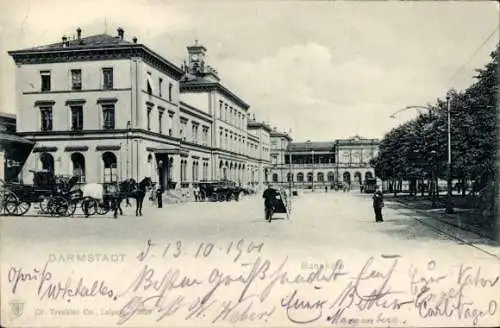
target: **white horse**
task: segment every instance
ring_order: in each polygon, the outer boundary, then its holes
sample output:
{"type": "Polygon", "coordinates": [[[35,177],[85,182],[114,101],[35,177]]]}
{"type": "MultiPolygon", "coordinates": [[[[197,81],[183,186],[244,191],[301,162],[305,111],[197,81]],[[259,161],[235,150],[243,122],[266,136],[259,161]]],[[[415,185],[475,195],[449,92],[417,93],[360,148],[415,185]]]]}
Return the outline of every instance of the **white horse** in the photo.
{"type": "Polygon", "coordinates": [[[102,184],[94,183],[88,183],[83,185],[79,186],[79,188],[82,193],[82,198],[86,197],[90,197],[97,200],[102,201],[104,197],[104,187],[102,184]]]}

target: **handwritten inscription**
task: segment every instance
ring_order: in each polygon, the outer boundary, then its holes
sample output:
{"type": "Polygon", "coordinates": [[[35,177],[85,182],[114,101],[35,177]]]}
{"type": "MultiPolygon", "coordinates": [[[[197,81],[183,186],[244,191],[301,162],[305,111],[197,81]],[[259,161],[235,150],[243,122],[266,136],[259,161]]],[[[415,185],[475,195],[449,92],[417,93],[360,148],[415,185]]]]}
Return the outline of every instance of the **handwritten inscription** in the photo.
{"type": "Polygon", "coordinates": [[[94,280],[87,283],[83,277],[77,278],[70,276],[62,280],[58,280],[48,269],[48,263],[46,263],[43,268],[34,268],[27,271],[23,268],[11,267],[8,274],[8,281],[11,287],[12,294],[16,294],[19,288],[29,283],[36,282],[36,294],[40,300],[49,299],[53,300],[62,299],[69,302],[75,298],[102,297],[115,298],[113,290],[102,280],[94,280]]]}
{"type": "MultiPolygon", "coordinates": [[[[417,270],[413,269],[411,276],[413,285],[412,290],[415,295],[415,299],[414,304],[422,318],[440,317],[453,318],[470,322],[476,326],[481,319],[487,316],[495,316],[497,312],[498,304],[497,300],[492,299],[487,301],[487,303],[482,305],[477,305],[471,300],[466,297],[465,290],[479,288],[484,289],[493,287],[499,282],[500,276],[488,278],[481,275],[481,267],[474,268],[470,266],[466,266],[462,264],[459,268],[456,278],[455,284],[448,288],[439,288],[438,283],[448,276],[442,276],[427,278],[422,277],[417,278],[417,270]]],[[[428,264],[428,271],[433,271],[434,264],[428,264]]]]}
{"type": "MultiPolygon", "coordinates": [[[[458,320],[477,325],[485,318],[497,316],[498,299],[485,299],[481,301],[472,298],[479,291],[486,291],[500,287],[499,275],[489,276],[480,266],[475,267],[462,264],[457,267],[446,267],[433,260],[428,261],[425,265],[405,264],[400,255],[385,255],[369,257],[358,266],[349,266],[341,259],[330,260],[319,265],[303,262],[299,272],[290,271],[288,257],[273,262],[262,255],[263,244],[241,239],[220,246],[207,241],[187,248],[180,240],[160,245],[150,240],[146,242],[136,257],[139,267],[127,285],[112,288],[103,280],[88,280],[73,274],[65,278],[56,277],[49,269],[49,264],[29,269],[12,266],[8,273],[9,290],[14,295],[22,289],[33,288],[39,300],[65,300],[69,302],[76,299],[104,297],[113,299],[118,308],[105,310],[106,315],[116,316],[118,324],[122,325],[139,315],[146,315],[159,322],[172,317],[214,323],[247,324],[251,323],[264,324],[277,315],[286,317],[290,322],[297,325],[314,323],[347,326],[369,325],[396,326],[406,325],[408,313],[414,313],[424,320],[430,320],[438,318],[458,320]],[[174,259],[188,255],[193,261],[203,261],[205,269],[194,272],[188,267],[179,266],[174,259]],[[215,254],[227,258],[231,265],[220,267],[210,260],[215,254]]],[[[487,291],[484,295],[495,294],[487,291]]]]}
{"type": "Polygon", "coordinates": [[[155,250],[159,253],[155,255],[161,258],[177,258],[184,255],[196,258],[207,258],[218,251],[225,255],[232,256],[233,262],[237,262],[243,255],[248,254],[252,255],[261,253],[264,245],[262,242],[248,242],[243,239],[236,241],[231,241],[229,244],[218,247],[212,243],[200,243],[196,249],[197,250],[188,250],[186,246],[180,241],[170,242],[162,245],[155,243],[149,239],[146,243],[143,250],[139,252],[137,259],[141,262],[152,256],[155,250]]]}

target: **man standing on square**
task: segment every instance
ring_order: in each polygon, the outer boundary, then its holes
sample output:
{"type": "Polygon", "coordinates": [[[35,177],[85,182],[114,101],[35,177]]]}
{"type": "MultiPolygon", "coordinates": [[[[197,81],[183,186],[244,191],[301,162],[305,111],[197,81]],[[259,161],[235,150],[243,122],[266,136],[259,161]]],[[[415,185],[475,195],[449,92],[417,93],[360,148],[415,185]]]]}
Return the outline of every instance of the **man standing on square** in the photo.
{"type": "Polygon", "coordinates": [[[373,198],[373,207],[374,209],[376,222],[383,222],[382,209],[384,206],[383,198],[383,194],[378,185],[374,194],[372,198],[373,198]]]}

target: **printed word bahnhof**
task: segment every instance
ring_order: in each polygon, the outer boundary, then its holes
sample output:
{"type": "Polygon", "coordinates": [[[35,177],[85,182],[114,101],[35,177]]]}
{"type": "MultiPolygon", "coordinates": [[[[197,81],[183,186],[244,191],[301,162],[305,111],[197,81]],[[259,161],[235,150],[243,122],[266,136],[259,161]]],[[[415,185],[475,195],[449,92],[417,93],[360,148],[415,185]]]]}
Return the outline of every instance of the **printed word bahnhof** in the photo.
{"type": "Polygon", "coordinates": [[[104,34],[82,37],[82,30],[78,27],[76,36],[71,38],[64,37],[57,43],[9,52],[16,64],[16,134],[35,144],[18,177],[25,183],[32,183],[32,170],[49,170],[58,175],[78,175],[82,182],[112,182],[132,178],[139,180],[147,176],[160,183],[164,189],[188,188],[203,180],[230,180],[240,184],[260,188],[267,181],[285,183],[290,179],[303,186],[314,183],[318,185],[339,181],[360,182],[374,173],[367,161],[377,153],[378,140],[355,137],[351,139],[322,142],[293,143],[290,134],[278,131],[265,122],[258,122],[249,110],[250,105],[223,85],[217,71],[206,63],[207,48],[197,42],[187,47],[188,59],[180,68],[134,38],[127,42],[123,28],[118,28],[116,36],[104,34]]]}

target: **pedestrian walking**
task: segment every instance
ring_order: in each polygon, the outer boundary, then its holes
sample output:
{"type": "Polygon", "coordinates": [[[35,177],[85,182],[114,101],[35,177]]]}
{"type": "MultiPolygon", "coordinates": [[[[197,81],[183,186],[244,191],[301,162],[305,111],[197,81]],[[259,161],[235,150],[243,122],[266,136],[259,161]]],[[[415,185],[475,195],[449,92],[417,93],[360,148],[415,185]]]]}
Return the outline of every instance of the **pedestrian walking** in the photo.
{"type": "Polygon", "coordinates": [[[384,207],[383,194],[379,187],[377,186],[373,196],[373,207],[374,209],[376,222],[383,222],[382,209],[384,207]]]}
{"type": "Polygon", "coordinates": [[[326,185],[325,187],[325,193],[329,192],[328,191],[328,187],[326,185]]]}
{"type": "Polygon", "coordinates": [[[157,199],[158,208],[162,208],[162,197],[163,191],[161,187],[159,186],[156,191],[156,195],[157,199]]]}

